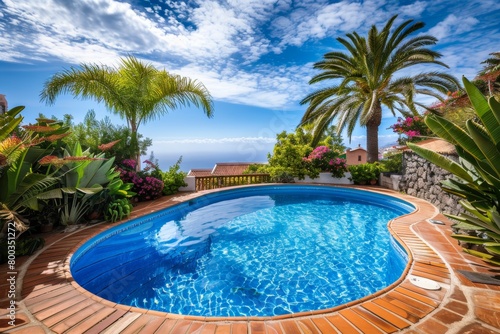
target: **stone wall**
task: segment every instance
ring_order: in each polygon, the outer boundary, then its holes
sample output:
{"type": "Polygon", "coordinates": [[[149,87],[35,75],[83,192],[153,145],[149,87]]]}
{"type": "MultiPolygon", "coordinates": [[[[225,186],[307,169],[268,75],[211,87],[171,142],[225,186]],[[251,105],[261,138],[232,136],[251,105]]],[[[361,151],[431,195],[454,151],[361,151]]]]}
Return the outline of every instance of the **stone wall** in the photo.
{"type": "MultiPolygon", "coordinates": [[[[444,213],[457,214],[464,211],[458,202],[460,198],[454,195],[444,192],[441,188],[440,181],[452,177],[452,174],[431,163],[425,159],[410,151],[406,151],[403,155],[403,177],[400,184],[400,190],[405,192],[410,195],[424,199],[430,202],[437,207],[444,213]]],[[[457,161],[457,156],[446,156],[456,161],[457,161]]]]}

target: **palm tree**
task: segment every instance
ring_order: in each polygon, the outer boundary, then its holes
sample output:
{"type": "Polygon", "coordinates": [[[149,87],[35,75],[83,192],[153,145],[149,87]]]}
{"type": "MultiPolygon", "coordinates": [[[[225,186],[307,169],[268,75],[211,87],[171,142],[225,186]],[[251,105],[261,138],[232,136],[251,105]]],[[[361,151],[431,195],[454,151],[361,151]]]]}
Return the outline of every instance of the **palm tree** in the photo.
{"type": "Polygon", "coordinates": [[[492,56],[481,63],[485,64],[482,71],[479,72],[477,79],[483,80],[487,83],[488,91],[489,95],[492,96],[495,90],[494,86],[497,80],[500,75],[500,52],[494,52],[489,54],[492,56]]]}
{"type": "Polygon", "coordinates": [[[490,53],[490,56],[492,56],[481,63],[485,64],[484,70],[490,72],[500,70],[500,52],[492,52],[494,53],[490,53]]]}
{"type": "Polygon", "coordinates": [[[125,119],[131,132],[131,155],[137,162],[137,168],[140,169],[140,152],[138,140],[138,129],[141,124],[157,119],[171,109],[190,104],[203,108],[205,114],[211,118],[213,114],[213,106],[210,94],[201,82],[169,73],[164,70],[159,70],[151,64],[145,64],[134,57],[129,56],[121,60],[120,65],[114,68],[103,65],[91,64],[82,64],[80,69],[71,68],[56,74],[46,82],[39,97],[48,104],[53,104],[59,94],[68,92],[85,99],[94,99],[99,102],[104,102],[107,109],[125,119]]]}
{"type": "Polygon", "coordinates": [[[460,86],[458,80],[452,76],[436,71],[414,75],[405,75],[400,71],[412,66],[427,63],[448,67],[443,63],[436,60],[442,56],[424,46],[436,44],[437,40],[434,36],[424,35],[409,38],[407,37],[424,26],[422,22],[405,21],[391,33],[391,28],[397,16],[393,16],[379,33],[377,26],[372,26],[366,39],[355,32],[346,35],[349,39],[337,38],[340,43],[347,48],[348,53],[333,51],[325,54],[322,61],[315,63],[313,67],[322,71],[311,79],[310,84],[339,79],[335,85],[320,89],[306,96],[300,104],[309,104],[300,124],[315,123],[315,141],[319,138],[324,129],[336,119],[338,133],[346,129],[350,139],[357,122],[366,127],[367,140],[368,162],[378,161],[378,131],[382,118],[382,106],[387,106],[394,116],[396,110],[404,114],[418,114],[415,106],[423,106],[414,100],[415,94],[425,94],[442,100],[440,93],[454,91],[460,86]]]}

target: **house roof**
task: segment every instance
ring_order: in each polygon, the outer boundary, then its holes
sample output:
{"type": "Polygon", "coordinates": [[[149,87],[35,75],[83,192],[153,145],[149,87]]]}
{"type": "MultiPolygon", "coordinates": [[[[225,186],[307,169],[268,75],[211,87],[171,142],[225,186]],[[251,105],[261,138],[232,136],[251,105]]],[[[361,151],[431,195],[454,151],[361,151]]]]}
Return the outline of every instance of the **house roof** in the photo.
{"type": "Polygon", "coordinates": [[[243,163],[216,163],[212,171],[212,175],[238,175],[243,173],[252,163],[245,162],[243,163]]]}
{"type": "Polygon", "coordinates": [[[444,140],[437,138],[431,138],[415,143],[415,144],[423,148],[442,154],[456,154],[455,146],[448,142],[444,140]]]}
{"type": "Polygon", "coordinates": [[[351,148],[347,148],[345,153],[349,152],[353,152],[357,150],[361,150],[366,152],[367,150],[360,146],[357,147],[352,149],[351,148]]]}
{"type": "Polygon", "coordinates": [[[188,172],[187,176],[208,176],[212,175],[212,169],[192,169],[188,172]]]}

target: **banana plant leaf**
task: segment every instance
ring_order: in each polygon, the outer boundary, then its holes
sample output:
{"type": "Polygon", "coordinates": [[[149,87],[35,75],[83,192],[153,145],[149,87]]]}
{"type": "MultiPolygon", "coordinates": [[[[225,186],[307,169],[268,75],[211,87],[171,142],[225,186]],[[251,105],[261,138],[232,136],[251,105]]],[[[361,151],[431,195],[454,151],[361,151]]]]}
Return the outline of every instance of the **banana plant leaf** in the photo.
{"type": "Polygon", "coordinates": [[[490,107],[490,104],[495,108],[498,106],[494,103],[491,103],[491,99],[489,104],[487,99],[485,97],[479,90],[479,89],[468,80],[464,76],[463,80],[464,86],[466,90],[470,100],[476,112],[479,117],[496,145],[500,142],[500,123],[498,120],[499,116],[494,114],[499,112],[499,109],[495,109],[495,113],[494,113],[490,107]]]}
{"type": "Polygon", "coordinates": [[[460,241],[466,242],[472,244],[477,244],[481,245],[485,243],[485,241],[484,239],[479,237],[466,235],[458,234],[452,234],[451,237],[460,241]]]}
{"type": "Polygon", "coordinates": [[[477,251],[470,249],[463,249],[463,251],[474,256],[479,257],[484,261],[495,265],[500,266],[500,259],[496,258],[494,257],[496,256],[486,253],[477,251]]]}
{"type": "Polygon", "coordinates": [[[435,115],[430,115],[425,118],[425,122],[428,127],[438,136],[443,139],[451,143],[456,146],[461,146],[471,155],[476,159],[483,159],[484,155],[483,154],[477,145],[467,132],[453,123],[449,121],[442,117],[435,115]]]}
{"type": "Polygon", "coordinates": [[[473,231],[482,231],[486,230],[482,227],[464,222],[460,222],[453,225],[453,228],[458,229],[473,231]]]}
{"type": "Polygon", "coordinates": [[[500,256],[500,243],[484,243],[484,246],[487,252],[495,256],[500,256]]]}

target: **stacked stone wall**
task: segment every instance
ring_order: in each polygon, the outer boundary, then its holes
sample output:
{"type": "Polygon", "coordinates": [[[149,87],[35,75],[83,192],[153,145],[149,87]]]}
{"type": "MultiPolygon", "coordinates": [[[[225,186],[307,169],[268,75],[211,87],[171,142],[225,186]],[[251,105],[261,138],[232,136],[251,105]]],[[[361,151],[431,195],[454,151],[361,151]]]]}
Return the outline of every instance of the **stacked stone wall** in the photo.
{"type": "MultiPolygon", "coordinates": [[[[464,211],[459,203],[460,197],[447,193],[441,189],[441,181],[451,178],[453,175],[412,152],[408,151],[403,153],[403,176],[400,185],[400,189],[410,195],[427,200],[441,210],[441,212],[456,215],[464,211]]],[[[447,156],[456,161],[457,161],[457,156],[447,156]]]]}

